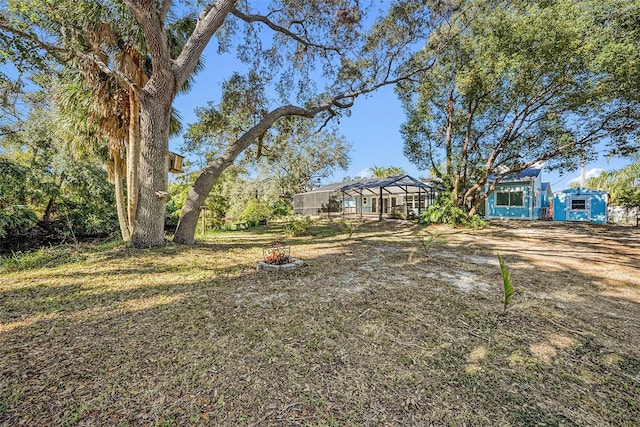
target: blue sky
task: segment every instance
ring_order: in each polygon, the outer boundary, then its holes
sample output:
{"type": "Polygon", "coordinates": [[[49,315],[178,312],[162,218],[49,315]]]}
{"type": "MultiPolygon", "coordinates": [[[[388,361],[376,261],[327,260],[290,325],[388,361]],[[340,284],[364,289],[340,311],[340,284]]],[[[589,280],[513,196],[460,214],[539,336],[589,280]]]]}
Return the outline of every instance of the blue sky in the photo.
{"type": "MultiPolygon", "coordinates": [[[[365,175],[368,168],[375,166],[396,166],[401,167],[414,177],[426,176],[429,172],[419,170],[404,157],[400,127],[405,119],[400,103],[393,91],[393,87],[389,86],[357,99],[349,117],[345,116],[340,119],[339,129],[353,147],[350,153],[351,163],[346,171],[338,170],[328,182],[340,181],[346,176],[352,177],[365,175]]],[[[215,38],[204,53],[205,68],[196,78],[195,86],[188,94],[179,94],[173,105],[181,115],[185,128],[196,121],[195,108],[206,106],[208,101],[219,102],[221,84],[236,68],[241,70],[245,67],[231,54],[221,55],[217,53],[215,38]]],[[[542,177],[544,181],[549,181],[554,192],[569,187],[572,181],[579,181],[580,171],[564,175],[544,170],[542,177]]],[[[608,160],[601,155],[599,159],[587,165],[587,177],[596,175],[603,170],[619,169],[629,164],[628,160],[619,158],[608,160]]],[[[170,149],[178,153],[183,138],[178,137],[170,140],[170,149]]],[[[10,74],[16,73],[11,65],[3,65],[3,71],[10,74]]]]}
{"type": "MultiPolygon", "coordinates": [[[[352,177],[366,175],[368,167],[377,166],[396,166],[401,167],[414,177],[426,176],[429,172],[419,170],[404,157],[403,150],[403,142],[399,127],[405,120],[404,113],[392,87],[388,86],[381,89],[365,97],[358,98],[351,110],[351,115],[342,117],[339,126],[341,132],[352,145],[350,167],[345,171],[339,170],[323,184],[334,181],[340,181],[346,176],[352,177]]],[[[205,106],[208,101],[218,102],[220,98],[220,86],[224,79],[229,77],[236,67],[244,68],[232,55],[221,56],[217,53],[213,42],[205,53],[205,70],[196,76],[196,84],[188,94],[179,95],[174,104],[175,108],[181,113],[185,127],[196,121],[195,108],[205,106]]],[[[579,181],[580,170],[564,175],[544,170],[542,179],[551,183],[553,191],[561,190],[569,187],[572,181],[579,181]]],[[[599,160],[587,164],[586,171],[587,177],[596,175],[603,170],[619,169],[629,163],[623,159],[612,159],[608,161],[601,155],[599,160]]],[[[171,150],[178,152],[183,139],[175,137],[170,143],[171,150]]]]}

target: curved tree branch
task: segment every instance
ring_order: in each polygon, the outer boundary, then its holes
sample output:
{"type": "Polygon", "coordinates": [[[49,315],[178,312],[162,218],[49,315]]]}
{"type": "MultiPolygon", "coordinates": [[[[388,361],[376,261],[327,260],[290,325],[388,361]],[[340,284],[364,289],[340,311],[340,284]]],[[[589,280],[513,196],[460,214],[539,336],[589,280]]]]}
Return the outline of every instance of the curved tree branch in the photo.
{"type": "Polygon", "coordinates": [[[239,155],[243,152],[262,135],[279,119],[286,116],[298,116],[311,118],[323,112],[329,112],[330,118],[336,115],[332,108],[345,109],[351,107],[358,96],[372,92],[383,86],[395,84],[423,70],[421,69],[408,72],[396,78],[379,82],[368,87],[331,97],[315,106],[307,108],[290,105],[278,107],[267,114],[254,126],[241,136],[233,143],[217,158],[206,166],[196,180],[188,194],[174,238],[174,243],[193,244],[200,208],[204,203],[216,180],[228,166],[232,164],[239,155]]]}
{"type": "Polygon", "coordinates": [[[28,33],[24,31],[15,28],[11,26],[8,22],[3,19],[0,19],[0,29],[11,33],[17,36],[22,39],[29,41],[35,44],[35,45],[53,55],[58,54],[65,54],[70,55],[70,53],[67,49],[47,43],[42,41],[36,36],[32,33],[28,33]]]}
{"type": "Polygon", "coordinates": [[[71,51],[65,48],[54,45],[44,42],[32,33],[28,33],[10,26],[6,21],[0,19],[0,29],[11,33],[20,38],[28,41],[34,44],[56,58],[59,62],[64,63],[69,61],[74,57],[93,63],[100,71],[119,80],[122,83],[130,87],[137,92],[140,88],[130,77],[123,73],[112,69],[94,52],[71,51]]]}
{"type": "Polygon", "coordinates": [[[195,68],[199,60],[202,53],[216,30],[221,27],[225,19],[234,6],[237,0],[219,0],[217,1],[211,1],[204,6],[198,17],[195,28],[193,32],[185,44],[179,56],[173,61],[177,87],[181,87],[195,68]]]}
{"type": "MultiPolygon", "coordinates": [[[[262,15],[252,14],[248,15],[234,8],[231,13],[238,18],[247,23],[261,22],[274,31],[287,36],[304,46],[307,47],[317,48],[326,51],[331,51],[340,53],[340,49],[335,47],[322,45],[306,40],[288,29],[277,24],[272,21],[267,17],[262,15]]],[[[304,27],[302,21],[295,21],[295,23],[304,27]]]]}

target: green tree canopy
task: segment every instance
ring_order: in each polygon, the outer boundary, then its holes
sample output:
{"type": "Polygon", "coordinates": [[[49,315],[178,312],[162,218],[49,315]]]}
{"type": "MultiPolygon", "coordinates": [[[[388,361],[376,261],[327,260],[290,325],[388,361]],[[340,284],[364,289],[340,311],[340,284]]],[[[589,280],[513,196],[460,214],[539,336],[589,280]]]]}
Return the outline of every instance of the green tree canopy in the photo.
{"type": "Polygon", "coordinates": [[[393,176],[406,175],[406,171],[403,168],[394,166],[385,167],[383,166],[371,166],[372,176],[379,178],[389,177],[393,176]]]}
{"type": "Polygon", "coordinates": [[[402,128],[405,144],[405,153],[412,162],[441,178],[459,206],[470,205],[472,213],[486,196],[484,185],[543,161],[551,168],[574,169],[585,152],[589,158],[596,155],[596,144],[609,140],[611,151],[628,152],[637,148],[640,114],[637,94],[628,91],[640,68],[639,34],[637,20],[640,15],[640,6],[632,2],[616,1],[579,1],[568,0],[491,2],[483,0],[460,1],[460,7],[412,60],[436,62],[420,78],[402,82],[398,91],[409,118],[402,128]]]}
{"type": "MultiPolygon", "coordinates": [[[[168,180],[166,162],[172,102],[198,65],[202,52],[216,33],[219,53],[235,53],[250,71],[229,75],[225,106],[241,110],[224,118],[233,117],[232,129],[237,135],[219,155],[205,166],[188,195],[174,241],[192,243],[200,207],[219,176],[247,148],[257,143],[271,126],[284,116],[320,117],[327,121],[349,108],[357,97],[411,76],[417,70],[404,61],[418,41],[424,39],[440,15],[442,2],[417,2],[402,0],[381,11],[374,2],[334,0],[306,1],[259,1],[215,0],[191,4],[169,0],[81,1],[58,0],[53,3],[13,0],[3,5],[0,17],[0,52],[13,61],[38,66],[45,64],[79,73],[89,87],[99,86],[94,95],[111,98],[101,106],[118,107],[110,117],[114,124],[128,118],[129,144],[139,141],[139,147],[129,148],[127,157],[129,193],[135,197],[130,213],[131,239],[135,246],[155,246],[164,244],[164,222],[168,180]],[[175,36],[184,42],[172,43],[175,36]]],[[[222,55],[212,61],[222,63],[226,60],[222,55]]]]}
{"type": "Polygon", "coordinates": [[[640,187],[640,155],[636,155],[633,162],[622,169],[610,171],[603,171],[600,175],[588,179],[586,183],[587,188],[592,188],[608,192],[610,197],[611,204],[622,206],[619,199],[625,194],[630,194],[640,187]]]}

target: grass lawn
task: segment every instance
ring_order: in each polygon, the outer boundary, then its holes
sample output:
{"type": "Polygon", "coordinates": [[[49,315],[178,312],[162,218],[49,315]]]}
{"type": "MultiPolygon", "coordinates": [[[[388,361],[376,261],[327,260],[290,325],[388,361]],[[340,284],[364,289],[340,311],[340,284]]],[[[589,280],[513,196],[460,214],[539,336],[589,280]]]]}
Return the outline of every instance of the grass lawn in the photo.
{"type": "Polygon", "coordinates": [[[294,256],[303,259],[306,265],[292,272],[256,272],[256,263],[262,256],[262,244],[285,237],[277,226],[216,234],[194,246],[173,246],[141,251],[115,243],[51,249],[4,260],[0,283],[0,426],[90,425],[359,426],[449,425],[454,426],[638,426],[640,422],[640,230],[624,227],[538,222],[499,222],[481,230],[428,227],[398,222],[366,222],[350,238],[335,222],[314,224],[312,236],[288,238],[294,256]],[[496,252],[501,254],[510,271],[516,294],[503,317],[502,282],[496,252]]]}

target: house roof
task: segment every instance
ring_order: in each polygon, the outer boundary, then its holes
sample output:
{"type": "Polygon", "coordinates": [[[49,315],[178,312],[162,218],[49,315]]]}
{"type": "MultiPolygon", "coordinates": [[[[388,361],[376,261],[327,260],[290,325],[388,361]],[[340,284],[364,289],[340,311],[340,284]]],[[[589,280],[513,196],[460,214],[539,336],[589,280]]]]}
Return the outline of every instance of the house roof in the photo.
{"type": "Polygon", "coordinates": [[[570,188],[558,191],[553,194],[561,194],[592,195],[600,195],[609,194],[605,191],[595,189],[583,188],[575,187],[577,188],[570,188]]]}
{"type": "Polygon", "coordinates": [[[416,188],[428,191],[432,191],[433,187],[418,180],[408,175],[395,176],[380,178],[372,178],[360,180],[330,184],[313,190],[309,193],[322,192],[343,192],[349,194],[360,194],[365,190],[371,193],[375,193],[372,189],[383,189],[387,193],[403,193],[411,188],[414,192],[416,188]]]}
{"type": "MultiPolygon", "coordinates": [[[[531,181],[536,179],[540,174],[542,170],[542,167],[535,166],[531,166],[513,174],[507,175],[503,177],[500,181],[502,182],[517,181],[531,181]]],[[[491,175],[488,180],[492,181],[496,179],[496,175],[491,175]]]]}
{"type": "Polygon", "coordinates": [[[552,192],[551,187],[551,186],[550,182],[542,182],[541,185],[541,190],[547,192],[552,192]]]}

